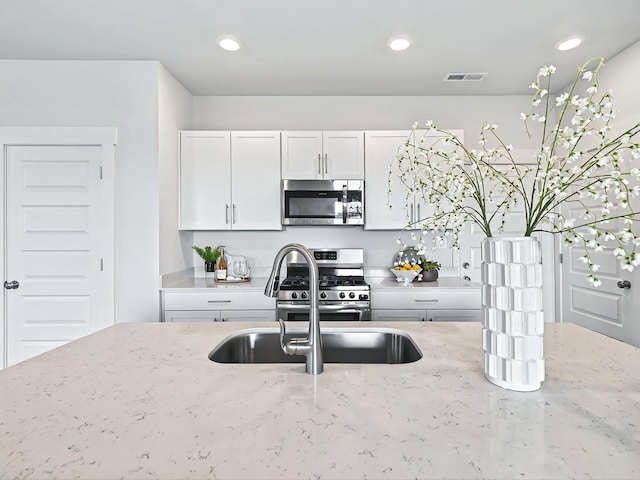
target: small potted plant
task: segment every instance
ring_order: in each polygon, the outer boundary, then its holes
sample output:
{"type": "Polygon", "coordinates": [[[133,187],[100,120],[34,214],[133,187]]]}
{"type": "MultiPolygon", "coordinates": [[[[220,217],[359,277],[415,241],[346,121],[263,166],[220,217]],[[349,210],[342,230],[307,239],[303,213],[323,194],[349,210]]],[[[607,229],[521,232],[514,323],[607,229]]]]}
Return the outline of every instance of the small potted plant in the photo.
{"type": "Polygon", "coordinates": [[[421,265],[422,269],[422,281],[429,282],[436,281],[438,277],[438,272],[441,267],[441,264],[435,261],[432,261],[424,259],[421,265]]]}
{"type": "Polygon", "coordinates": [[[205,274],[214,272],[216,263],[220,255],[220,247],[213,248],[206,245],[204,249],[197,246],[192,246],[193,250],[204,260],[205,264],[205,274]]]}

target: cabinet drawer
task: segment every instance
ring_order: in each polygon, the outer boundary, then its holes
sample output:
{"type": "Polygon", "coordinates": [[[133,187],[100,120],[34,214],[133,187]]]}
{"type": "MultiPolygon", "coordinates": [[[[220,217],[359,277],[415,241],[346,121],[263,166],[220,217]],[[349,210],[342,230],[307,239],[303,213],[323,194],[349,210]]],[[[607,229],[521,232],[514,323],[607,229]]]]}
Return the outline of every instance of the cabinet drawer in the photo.
{"type": "Polygon", "coordinates": [[[426,313],[424,309],[420,310],[371,310],[371,321],[400,322],[414,322],[425,321],[426,313]]]}
{"type": "Polygon", "coordinates": [[[480,310],[427,310],[427,321],[433,321],[437,322],[448,321],[461,321],[468,322],[481,321],[480,310]]]}
{"type": "Polygon", "coordinates": [[[211,292],[199,293],[164,292],[164,310],[216,310],[239,309],[245,310],[264,309],[275,309],[275,298],[267,297],[260,291],[246,292],[213,291],[211,292]]]}
{"type": "Polygon", "coordinates": [[[376,290],[371,292],[371,309],[455,309],[459,310],[468,309],[479,309],[481,305],[480,288],[474,288],[441,291],[435,288],[428,291],[418,291],[412,287],[402,291],[402,287],[398,287],[398,291],[384,290],[376,290]]]}
{"type": "Polygon", "coordinates": [[[164,320],[166,322],[212,322],[217,321],[216,314],[219,312],[209,311],[165,311],[164,320]]]}

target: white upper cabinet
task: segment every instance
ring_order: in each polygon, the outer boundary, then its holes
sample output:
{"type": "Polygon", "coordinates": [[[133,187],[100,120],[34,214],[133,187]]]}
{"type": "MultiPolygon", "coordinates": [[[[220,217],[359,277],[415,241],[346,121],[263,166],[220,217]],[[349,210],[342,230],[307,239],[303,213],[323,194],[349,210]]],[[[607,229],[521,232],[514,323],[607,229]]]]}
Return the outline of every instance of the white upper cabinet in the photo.
{"type": "Polygon", "coordinates": [[[250,132],[182,131],[180,137],[180,229],[188,230],[281,230],[280,207],[280,132],[250,132]]]}
{"type": "Polygon", "coordinates": [[[398,230],[407,225],[406,213],[404,206],[406,197],[405,190],[399,180],[397,164],[393,163],[391,178],[389,174],[389,170],[400,146],[407,140],[410,131],[366,131],[365,136],[366,153],[365,170],[365,229],[382,229],[398,230]]]}
{"type": "Polygon", "coordinates": [[[232,168],[231,183],[232,199],[231,228],[235,230],[282,230],[281,211],[280,174],[280,132],[231,132],[231,148],[232,168]]]}
{"type": "Polygon", "coordinates": [[[291,131],[282,133],[282,179],[351,179],[362,180],[364,176],[364,136],[362,131],[328,131],[324,132],[316,131],[291,131]]]}
{"type": "Polygon", "coordinates": [[[180,135],[180,228],[184,230],[197,230],[202,229],[221,230],[230,229],[229,221],[231,197],[231,154],[230,131],[182,131],[180,135]]]}
{"type": "MultiPolygon", "coordinates": [[[[365,200],[366,204],[365,219],[365,229],[394,230],[406,227],[408,223],[415,224],[416,230],[420,228],[419,220],[427,218],[432,209],[430,206],[422,203],[418,195],[406,195],[406,186],[400,182],[398,164],[394,161],[399,149],[411,135],[411,131],[366,131],[365,136],[366,157],[365,166],[365,200]]],[[[428,146],[439,140],[444,135],[432,133],[425,135],[419,134],[418,142],[423,139],[422,145],[428,146]]],[[[463,141],[463,130],[452,130],[451,132],[463,141]]],[[[414,182],[414,178],[407,176],[405,181],[414,182]]],[[[439,147],[445,149],[445,145],[440,144],[439,147]]]]}

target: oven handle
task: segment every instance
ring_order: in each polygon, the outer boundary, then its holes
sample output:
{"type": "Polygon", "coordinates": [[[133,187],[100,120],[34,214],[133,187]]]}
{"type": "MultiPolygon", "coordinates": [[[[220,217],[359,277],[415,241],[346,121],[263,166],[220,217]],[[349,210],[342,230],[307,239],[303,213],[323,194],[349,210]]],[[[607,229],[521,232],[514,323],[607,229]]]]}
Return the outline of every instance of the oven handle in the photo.
{"type": "Polygon", "coordinates": [[[343,220],[343,224],[347,224],[347,204],[348,194],[347,185],[343,185],[342,192],[342,207],[343,211],[342,214],[343,220]]]}
{"type": "MultiPolygon", "coordinates": [[[[358,313],[362,311],[362,309],[352,308],[347,308],[343,305],[319,305],[319,311],[330,311],[342,313],[358,313]]],[[[294,311],[303,310],[309,310],[309,304],[287,304],[285,305],[281,304],[276,307],[281,310],[290,310],[294,311]]]]}

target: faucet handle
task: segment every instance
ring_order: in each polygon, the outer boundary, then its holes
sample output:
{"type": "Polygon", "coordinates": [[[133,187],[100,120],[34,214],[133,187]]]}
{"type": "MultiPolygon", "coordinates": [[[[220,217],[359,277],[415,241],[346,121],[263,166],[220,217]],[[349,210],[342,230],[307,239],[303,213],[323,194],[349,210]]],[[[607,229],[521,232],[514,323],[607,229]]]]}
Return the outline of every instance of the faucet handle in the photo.
{"type": "Polygon", "coordinates": [[[286,329],[284,321],[282,319],[278,319],[278,320],[280,327],[280,346],[284,353],[288,353],[285,345],[284,338],[285,340],[286,329]]]}

